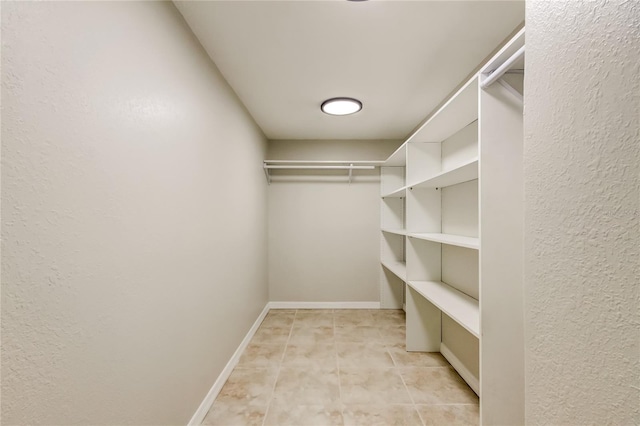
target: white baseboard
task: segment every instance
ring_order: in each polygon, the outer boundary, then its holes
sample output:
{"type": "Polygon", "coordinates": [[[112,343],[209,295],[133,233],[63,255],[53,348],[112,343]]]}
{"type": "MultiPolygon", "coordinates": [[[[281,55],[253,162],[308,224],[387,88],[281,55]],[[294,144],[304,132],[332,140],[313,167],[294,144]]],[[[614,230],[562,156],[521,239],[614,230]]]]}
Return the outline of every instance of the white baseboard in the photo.
{"type": "Polygon", "coordinates": [[[474,376],[454,354],[445,344],[441,342],[440,347],[440,352],[447,360],[458,373],[473,390],[480,397],[479,379],[474,376]]]}
{"type": "Polygon", "coordinates": [[[189,422],[187,426],[199,426],[202,422],[213,404],[216,398],[238,362],[243,352],[254,335],[270,309],[270,303],[266,303],[265,307],[252,326],[218,377],[202,402],[189,422]]]}
{"type": "Polygon", "coordinates": [[[307,302],[273,301],[268,303],[271,309],[380,309],[380,302],[307,302]]]}

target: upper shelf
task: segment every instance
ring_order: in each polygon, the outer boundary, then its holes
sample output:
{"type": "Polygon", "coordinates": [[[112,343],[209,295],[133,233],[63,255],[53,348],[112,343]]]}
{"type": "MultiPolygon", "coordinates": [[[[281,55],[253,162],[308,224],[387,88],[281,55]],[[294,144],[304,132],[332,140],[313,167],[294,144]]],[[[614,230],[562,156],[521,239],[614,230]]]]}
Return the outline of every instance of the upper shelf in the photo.
{"type": "MultiPolygon", "coordinates": [[[[518,50],[524,46],[525,38],[524,27],[520,32],[471,78],[431,115],[423,123],[385,162],[384,166],[406,166],[406,147],[408,142],[441,142],[469,124],[478,119],[478,97],[480,81],[484,81],[487,77],[510,57],[516,54],[518,50]]],[[[517,68],[522,66],[521,60],[512,65],[517,68]]]]}
{"type": "Polygon", "coordinates": [[[404,198],[406,195],[406,191],[407,187],[403,187],[398,189],[393,192],[387,194],[383,194],[381,198],[404,198]]]}
{"type": "Polygon", "coordinates": [[[410,136],[407,142],[441,142],[469,124],[478,119],[478,76],[476,75],[463,86],[444,104],[415,132],[410,136]]]}
{"type": "Polygon", "coordinates": [[[477,300],[467,295],[440,281],[409,281],[407,284],[430,302],[476,337],[480,338],[479,311],[479,304],[477,300]]]}
{"type": "Polygon", "coordinates": [[[424,180],[408,185],[411,188],[439,188],[454,185],[476,179],[478,179],[478,159],[476,158],[454,169],[443,172],[424,180]]]}
{"type": "Polygon", "coordinates": [[[461,247],[478,250],[480,247],[479,238],[475,237],[469,237],[449,234],[437,233],[408,233],[407,235],[414,238],[461,247]]]}
{"type": "Polygon", "coordinates": [[[406,165],[406,143],[404,143],[384,162],[384,166],[395,166],[402,167],[406,165]]]}
{"type": "Polygon", "coordinates": [[[381,231],[387,233],[388,233],[405,236],[407,234],[406,230],[402,229],[395,229],[385,228],[381,228],[381,231]]]}

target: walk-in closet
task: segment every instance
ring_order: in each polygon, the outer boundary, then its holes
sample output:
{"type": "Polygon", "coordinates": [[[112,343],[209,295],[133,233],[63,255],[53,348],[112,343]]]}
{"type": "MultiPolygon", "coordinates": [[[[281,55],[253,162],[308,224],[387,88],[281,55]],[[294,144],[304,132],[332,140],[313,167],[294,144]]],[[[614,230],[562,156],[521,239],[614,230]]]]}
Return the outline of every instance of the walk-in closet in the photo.
{"type": "Polygon", "coordinates": [[[640,222],[640,1],[458,0],[175,0],[171,1],[0,1],[1,39],[1,318],[0,423],[10,425],[387,426],[640,424],[640,344],[638,299],[640,222]]]}

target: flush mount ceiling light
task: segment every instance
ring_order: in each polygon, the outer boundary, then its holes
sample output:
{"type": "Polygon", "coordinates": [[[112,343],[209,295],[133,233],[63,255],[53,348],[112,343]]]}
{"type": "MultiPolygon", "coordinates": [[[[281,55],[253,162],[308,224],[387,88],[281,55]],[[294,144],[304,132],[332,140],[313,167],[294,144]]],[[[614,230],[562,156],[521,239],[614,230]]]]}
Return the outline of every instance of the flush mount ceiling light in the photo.
{"type": "Polygon", "coordinates": [[[347,115],[352,114],[358,112],[362,109],[362,103],[356,99],[343,97],[336,98],[332,98],[324,101],[321,106],[321,109],[324,113],[332,115],[347,115]]]}

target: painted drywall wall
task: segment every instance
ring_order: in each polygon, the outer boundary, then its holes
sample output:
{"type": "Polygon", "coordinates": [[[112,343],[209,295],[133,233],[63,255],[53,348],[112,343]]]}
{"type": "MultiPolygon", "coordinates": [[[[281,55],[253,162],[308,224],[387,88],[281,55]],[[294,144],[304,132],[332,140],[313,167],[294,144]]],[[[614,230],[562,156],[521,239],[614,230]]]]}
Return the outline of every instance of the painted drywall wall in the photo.
{"type": "MultiPolygon", "coordinates": [[[[379,302],[380,234],[380,189],[379,170],[354,172],[354,182],[348,184],[346,171],[283,175],[275,177],[268,190],[269,232],[269,295],[271,301],[340,302],[379,302]]],[[[305,160],[384,160],[400,145],[401,141],[269,141],[268,159],[305,160]]]]}
{"type": "Polygon", "coordinates": [[[525,202],[525,414],[527,424],[608,424],[627,425],[640,423],[640,331],[639,267],[640,235],[639,208],[640,142],[640,3],[633,1],[532,1],[527,3],[524,172],[525,202]]]}
{"type": "Polygon", "coordinates": [[[186,424],[267,302],[266,263],[266,185],[261,165],[267,142],[170,2],[2,2],[2,424],[173,424],[186,424]]]}

